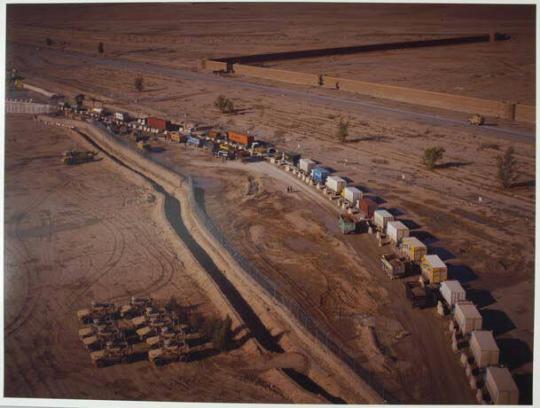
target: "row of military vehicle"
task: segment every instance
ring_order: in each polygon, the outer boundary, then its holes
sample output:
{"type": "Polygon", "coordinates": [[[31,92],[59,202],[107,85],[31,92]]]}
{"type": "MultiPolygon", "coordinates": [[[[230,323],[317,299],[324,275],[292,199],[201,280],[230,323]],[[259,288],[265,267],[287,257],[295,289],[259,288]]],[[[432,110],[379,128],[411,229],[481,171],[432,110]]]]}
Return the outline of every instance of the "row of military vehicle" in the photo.
{"type": "Polygon", "coordinates": [[[119,307],[112,303],[104,303],[92,302],[91,307],[77,311],[78,319],[86,326],[79,330],[79,336],[85,348],[89,351],[92,363],[97,367],[146,359],[157,365],[175,361],[183,361],[193,353],[211,348],[210,343],[205,341],[201,334],[190,329],[189,325],[181,323],[175,312],[154,306],[151,298],[145,297],[132,297],[129,303],[119,307]]]}

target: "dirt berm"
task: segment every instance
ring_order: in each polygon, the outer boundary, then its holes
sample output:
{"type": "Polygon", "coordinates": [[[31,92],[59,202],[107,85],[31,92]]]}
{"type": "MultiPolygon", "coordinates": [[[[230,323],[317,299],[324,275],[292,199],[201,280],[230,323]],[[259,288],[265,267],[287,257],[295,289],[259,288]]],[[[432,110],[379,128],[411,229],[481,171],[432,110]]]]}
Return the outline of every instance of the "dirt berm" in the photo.
{"type": "MultiPolygon", "coordinates": [[[[162,186],[168,193],[179,201],[181,208],[181,219],[189,232],[201,247],[208,253],[212,260],[256,313],[261,322],[274,333],[288,333],[280,343],[291,351],[299,352],[308,356],[310,360],[309,376],[327,391],[348,401],[371,403],[383,403],[384,399],[334,354],[307,332],[299,322],[284,308],[264,291],[236,261],[213,235],[205,227],[203,222],[195,215],[193,193],[189,182],[180,175],[146,158],[115,140],[104,131],[89,123],[71,120],[42,117],[41,119],[50,123],[61,123],[81,130],[103,149],[162,186]]],[[[225,296],[221,294],[217,307],[223,306],[225,296]]],[[[165,208],[161,206],[162,218],[166,224],[165,208]]],[[[233,309],[226,300],[227,309],[233,309]]],[[[240,318],[235,313],[236,321],[240,318]]]]}

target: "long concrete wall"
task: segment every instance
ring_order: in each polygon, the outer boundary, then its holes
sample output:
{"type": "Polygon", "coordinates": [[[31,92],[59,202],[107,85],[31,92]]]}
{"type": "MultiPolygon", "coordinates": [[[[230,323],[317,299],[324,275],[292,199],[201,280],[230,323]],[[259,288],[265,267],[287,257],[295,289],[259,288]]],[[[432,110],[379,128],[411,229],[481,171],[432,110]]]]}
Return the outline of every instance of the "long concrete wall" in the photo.
{"type": "Polygon", "coordinates": [[[233,69],[234,73],[267,79],[280,81],[290,83],[305,85],[318,86],[318,75],[305,73],[273,69],[272,69],[240,64],[234,64],[233,69]]]}
{"type": "MultiPolygon", "coordinates": [[[[395,101],[473,114],[478,114],[522,122],[535,123],[535,114],[536,108],[532,106],[466,96],[442,93],[355,80],[324,75],[322,87],[341,90],[395,101]]],[[[234,73],[259,78],[295,84],[319,87],[319,75],[315,74],[273,69],[241,64],[233,64],[234,73]]],[[[211,63],[226,64],[213,61],[211,63]]]]}

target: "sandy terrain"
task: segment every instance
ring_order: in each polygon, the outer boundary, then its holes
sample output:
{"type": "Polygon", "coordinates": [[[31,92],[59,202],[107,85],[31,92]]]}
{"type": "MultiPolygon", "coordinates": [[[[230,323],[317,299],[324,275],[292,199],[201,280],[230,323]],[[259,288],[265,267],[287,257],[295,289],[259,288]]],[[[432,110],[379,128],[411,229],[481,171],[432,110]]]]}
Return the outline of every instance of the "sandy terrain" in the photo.
{"type": "Polygon", "coordinates": [[[147,5],[131,6],[128,14],[121,6],[111,5],[67,7],[44,7],[12,6],[8,8],[9,37],[13,41],[44,47],[47,36],[55,41],[55,47],[95,54],[99,40],[105,44],[106,55],[173,66],[196,68],[198,59],[283,51],[344,46],[451,36],[455,35],[485,33],[495,30],[512,34],[512,41],[505,42],[412,50],[379,52],[344,57],[298,60],[267,64],[297,71],[334,74],[348,78],[496,99],[507,99],[534,105],[535,50],[534,9],[530,6],[397,5],[347,5],[315,4],[309,5],[283,4],[277,8],[271,5],[235,4],[171,4],[158,7],[147,5]],[[502,80],[507,86],[499,86],[502,80]]]}
{"type": "Polygon", "coordinates": [[[146,361],[100,369],[94,368],[77,335],[79,325],[74,311],[87,306],[92,299],[125,301],[132,295],[151,295],[157,299],[166,300],[174,295],[184,306],[191,306],[205,316],[220,315],[204,292],[190,276],[194,267],[187,259],[179,259],[174,248],[154,219],[159,199],[152,189],[139,187],[116,171],[116,167],[106,160],[66,169],[60,162],[59,154],[66,149],[80,147],[68,130],[44,127],[25,115],[7,116],[6,209],[5,327],[6,377],[5,396],[15,397],[126,399],[192,401],[291,402],[276,386],[257,376],[241,374],[237,367],[250,367],[246,362],[254,358],[254,350],[247,345],[232,352],[185,364],[174,364],[156,370],[146,361]]]}
{"type": "MultiPolygon", "coordinates": [[[[329,101],[321,103],[314,98],[319,95],[332,95],[331,91],[309,89],[303,99],[250,87],[241,77],[219,82],[208,76],[188,80],[163,73],[145,74],[147,89],[139,94],[132,89],[137,70],[116,65],[81,64],[77,58],[34,48],[44,46],[44,37],[65,38],[66,48],[95,54],[97,40],[105,41],[106,59],[124,58],[181,67],[194,67],[197,58],[208,56],[352,44],[349,38],[342,39],[337,32],[354,30],[360,17],[376,22],[373,13],[391,21],[393,39],[404,33],[454,32],[449,27],[459,21],[459,32],[482,32],[494,25],[515,34],[516,49],[508,52],[509,42],[492,51],[478,52],[479,45],[436,50],[437,60],[430,60],[419,84],[417,55],[428,50],[407,51],[412,59],[397,51],[385,54],[381,67],[368,73],[350,65],[329,64],[327,70],[361,75],[364,80],[399,81],[400,86],[431,84],[428,88],[496,98],[521,98],[531,103],[533,59],[524,39],[531,35],[530,9],[499,8],[490,14],[478,7],[455,10],[443,21],[437,12],[416,13],[417,25],[407,21],[404,8],[356,12],[346,5],[329,15],[322,4],[302,18],[300,7],[292,5],[287,19],[267,5],[255,10],[247,6],[235,15],[231,30],[215,32],[216,22],[231,22],[235,6],[222,4],[219,16],[208,17],[206,5],[185,6],[175,14],[169,5],[155,10],[143,25],[132,23],[148,10],[141,6],[132,7],[128,15],[117,8],[111,20],[102,19],[104,5],[95,11],[73,8],[61,17],[40,18],[44,11],[9,11],[8,39],[18,43],[33,44],[33,48],[9,46],[8,62],[13,62],[31,82],[72,96],[78,92],[99,96],[131,111],[159,114],[179,120],[187,117],[210,123],[220,123],[234,130],[253,130],[257,136],[320,161],[386,201],[384,205],[416,227],[414,232],[450,265],[450,275],[462,281],[481,308],[487,328],[494,330],[502,351],[501,361],[509,365],[521,390],[523,402],[530,401],[532,380],[535,170],[535,139],[506,136],[504,130],[534,133],[533,127],[511,125],[501,120],[479,130],[461,125],[464,115],[433,112],[456,121],[449,125],[428,122],[413,113],[405,117],[329,101]],[[495,179],[495,158],[509,146],[515,147],[520,173],[516,187],[501,191],[495,179]],[[442,167],[427,172],[419,162],[424,147],[438,145],[447,149],[442,167]],[[212,105],[218,94],[227,94],[241,111],[236,115],[222,116],[212,105]],[[339,144],[333,136],[341,114],[351,120],[350,142],[339,144]],[[485,54],[487,60],[515,61],[507,74],[499,63],[475,64],[485,54]],[[471,67],[454,56],[469,47],[475,53],[471,67]],[[408,70],[397,80],[390,62],[397,60],[408,70]],[[440,80],[439,69],[447,62],[446,81],[440,80]],[[103,33],[114,28],[115,42],[103,33]]],[[[445,400],[470,396],[458,392],[462,376],[448,389],[427,382],[421,385],[396,377],[388,367],[411,367],[419,363],[417,343],[440,350],[423,361],[417,377],[436,379],[447,366],[446,378],[455,373],[448,342],[443,327],[431,338],[424,336],[439,322],[432,311],[412,312],[395,282],[387,282],[376,263],[379,250],[367,236],[341,237],[336,233],[335,214],[305,192],[288,196],[284,190],[290,182],[266,171],[231,169],[231,175],[206,172],[201,182],[205,190],[205,205],[215,221],[252,261],[267,274],[289,284],[293,296],[302,301],[345,342],[368,353],[374,342],[369,330],[353,331],[352,313],[376,315],[375,330],[378,341],[390,350],[388,355],[368,361],[390,387],[402,388],[403,398],[410,401],[445,400]],[[331,244],[333,256],[326,262],[319,254],[331,244]],[[255,194],[246,197],[248,176],[252,176],[255,194]],[[252,252],[247,239],[265,251],[261,255],[252,252]],[[413,334],[395,341],[400,328],[413,334]],[[280,257],[280,252],[295,256],[280,257]],[[270,230],[272,239],[264,237],[270,230]]],[[[176,152],[169,146],[162,156],[198,170],[207,160],[192,164],[182,160],[183,151],[176,152]]],[[[373,25],[369,42],[385,36],[373,25]]],[[[324,65],[320,60],[305,63],[318,69],[324,65]]],[[[279,84],[285,90],[298,90],[302,88],[279,84]]],[[[371,55],[367,61],[374,63],[381,56],[371,55]]],[[[375,101],[354,97],[355,101],[371,103],[375,101]]]]}

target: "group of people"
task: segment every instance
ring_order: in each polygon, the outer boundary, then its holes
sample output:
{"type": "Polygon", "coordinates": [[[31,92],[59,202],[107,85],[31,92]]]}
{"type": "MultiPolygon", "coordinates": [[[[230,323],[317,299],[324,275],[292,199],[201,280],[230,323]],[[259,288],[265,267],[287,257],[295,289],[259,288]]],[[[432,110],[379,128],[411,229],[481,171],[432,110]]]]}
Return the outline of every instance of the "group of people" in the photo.
{"type": "Polygon", "coordinates": [[[291,186],[287,186],[287,192],[289,193],[294,192],[293,187],[291,186]]]}

